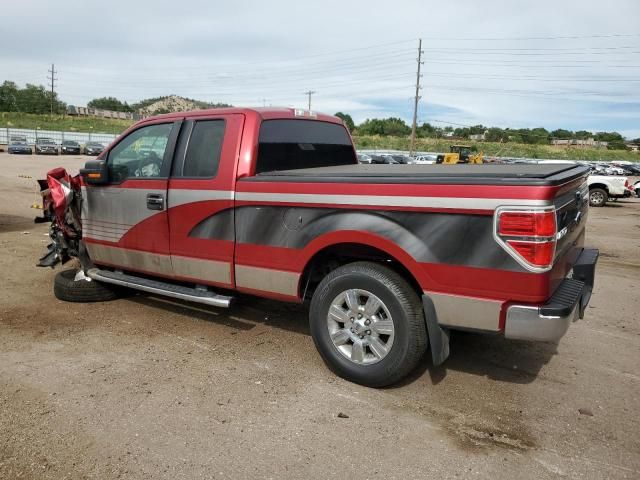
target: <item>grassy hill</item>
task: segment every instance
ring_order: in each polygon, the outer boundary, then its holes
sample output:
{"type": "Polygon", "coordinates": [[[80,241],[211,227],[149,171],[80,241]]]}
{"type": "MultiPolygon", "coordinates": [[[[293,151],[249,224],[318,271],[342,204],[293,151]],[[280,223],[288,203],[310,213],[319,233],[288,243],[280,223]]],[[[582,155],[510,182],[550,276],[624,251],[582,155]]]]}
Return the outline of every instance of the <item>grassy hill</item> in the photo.
{"type": "Polygon", "coordinates": [[[28,114],[13,112],[0,112],[0,128],[15,128],[34,129],[38,128],[44,130],[85,132],[119,134],[131,125],[133,121],[113,119],[86,117],[76,117],[65,115],[55,115],[52,117],[48,115],[34,114],[28,114]]]}
{"type": "Polygon", "coordinates": [[[180,111],[187,111],[230,106],[230,105],[219,103],[216,104],[187,98],[175,95],[146,99],[130,106],[135,110],[143,115],[150,115],[180,111]]]}

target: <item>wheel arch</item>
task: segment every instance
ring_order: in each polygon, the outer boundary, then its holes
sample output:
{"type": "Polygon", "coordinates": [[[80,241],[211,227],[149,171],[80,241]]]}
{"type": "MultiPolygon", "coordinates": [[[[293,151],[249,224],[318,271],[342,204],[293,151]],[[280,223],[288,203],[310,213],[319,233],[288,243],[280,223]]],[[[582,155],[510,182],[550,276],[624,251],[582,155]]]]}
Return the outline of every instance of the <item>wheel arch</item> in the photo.
{"type": "Polygon", "coordinates": [[[599,188],[605,190],[608,194],[609,190],[609,189],[607,185],[603,183],[594,183],[589,185],[589,190],[591,190],[595,188],[599,188]]]}
{"type": "Polygon", "coordinates": [[[342,265],[353,262],[366,260],[384,264],[395,270],[408,281],[418,294],[422,296],[423,286],[428,280],[426,274],[417,261],[407,252],[391,241],[379,235],[368,232],[357,231],[349,232],[341,231],[327,234],[308,245],[298,289],[299,297],[304,300],[310,297],[321,279],[334,269],[342,265]]]}

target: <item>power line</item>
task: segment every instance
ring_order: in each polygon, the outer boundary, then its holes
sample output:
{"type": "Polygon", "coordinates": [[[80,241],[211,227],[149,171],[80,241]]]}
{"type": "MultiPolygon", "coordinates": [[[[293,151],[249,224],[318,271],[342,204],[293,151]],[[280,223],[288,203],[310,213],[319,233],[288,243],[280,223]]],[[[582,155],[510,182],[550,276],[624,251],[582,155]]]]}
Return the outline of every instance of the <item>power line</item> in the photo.
{"type": "Polygon", "coordinates": [[[313,94],[318,93],[315,91],[309,90],[303,93],[308,96],[308,110],[311,111],[311,98],[313,94]]]}
{"type": "Polygon", "coordinates": [[[417,120],[417,116],[418,102],[421,97],[419,94],[420,88],[421,90],[420,83],[421,74],[422,56],[423,52],[422,47],[422,39],[419,39],[418,46],[417,68],[417,72],[416,79],[413,116],[412,125],[410,148],[410,155],[414,155],[413,154],[415,147],[416,126],[417,120]]]}
{"type": "Polygon", "coordinates": [[[50,112],[51,117],[53,117],[54,104],[55,92],[54,90],[55,86],[55,81],[59,80],[55,77],[56,73],[55,66],[52,62],[51,67],[51,69],[47,71],[49,72],[50,76],[47,76],[47,79],[50,80],[51,97],[50,112]]]}
{"type": "Polygon", "coordinates": [[[630,34],[606,34],[584,35],[549,36],[527,37],[478,37],[474,38],[452,37],[421,37],[431,39],[449,41],[455,40],[462,41],[507,41],[530,40],[549,40],[572,39],[584,39],[607,38],[628,38],[640,36],[637,32],[630,34]]]}

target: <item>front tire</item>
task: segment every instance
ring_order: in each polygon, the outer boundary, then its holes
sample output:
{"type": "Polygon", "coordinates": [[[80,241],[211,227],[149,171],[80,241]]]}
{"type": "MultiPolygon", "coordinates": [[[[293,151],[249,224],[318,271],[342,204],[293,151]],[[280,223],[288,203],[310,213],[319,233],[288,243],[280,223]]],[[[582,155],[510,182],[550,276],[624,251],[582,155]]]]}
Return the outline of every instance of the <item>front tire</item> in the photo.
{"type": "Polygon", "coordinates": [[[604,189],[598,188],[592,188],[589,192],[589,205],[593,207],[603,207],[606,203],[608,199],[608,193],[604,189]]]}
{"type": "Polygon", "coordinates": [[[83,278],[76,279],[80,270],[74,269],[59,271],[54,278],[54,293],[55,297],[62,301],[83,303],[108,301],[116,299],[120,297],[118,288],[102,283],[91,280],[87,280],[83,278]]]}
{"type": "Polygon", "coordinates": [[[315,345],[326,364],[336,374],[350,381],[370,387],[383,387],[398,382],[415,368],[427,349],[427,334],[422,305],[417,294],[405,279],[386,266],[368,262],[356,262],[339,267],[327,275],[321,282],[314,293],[310,308],[310,328],[315,345]]]}

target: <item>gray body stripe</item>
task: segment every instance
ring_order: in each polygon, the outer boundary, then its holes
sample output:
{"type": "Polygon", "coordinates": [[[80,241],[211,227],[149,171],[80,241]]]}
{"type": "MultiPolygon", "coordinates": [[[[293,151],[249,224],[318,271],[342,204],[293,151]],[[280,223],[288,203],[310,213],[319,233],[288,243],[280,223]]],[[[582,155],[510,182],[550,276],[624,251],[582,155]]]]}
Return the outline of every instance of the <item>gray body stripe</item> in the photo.
{"type": "Polygon", "coordinates": [[[476,198],[442,197],[423,197],[348,195],[303,194],[275,193],[237,192],[235,198],[241,201],[252,201],[290,203],[353,205],[430,208],[468,209],[473,210],[491,210],[504,205],[531,206],[550,206],[552,202],[545,200],[508,199],[476,198]]]}
{"type": "Polygon", "coordinates": [[[434,305],[438,323],[443,326],[476,329],[490,331],[499,331],[500,313],[503,302],[498,300],[482,299],[458,295],[454,295],[425,291],[424,293],[430,297],[434,305]]]}
{"type": "Polygon", "coordinates": [[[225,190],[201,190],[179,189],[171,188],[168,192],[168,207],[170,208],[190,203],[196,202],[216,200],[233,200],[234,196],[234,192],[225,190]]]}
{"type": "Polygon", "coordinates": [[[236,264],[235,271],[236,286],[239,288],[246,288],[250,289],[276,293],[291,296],[298,296],[298,286],[300,273],[291,272],[252,266],[236,264]]]}

